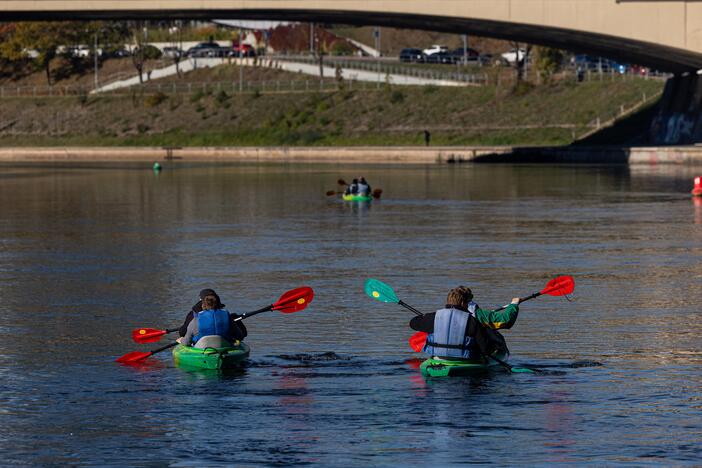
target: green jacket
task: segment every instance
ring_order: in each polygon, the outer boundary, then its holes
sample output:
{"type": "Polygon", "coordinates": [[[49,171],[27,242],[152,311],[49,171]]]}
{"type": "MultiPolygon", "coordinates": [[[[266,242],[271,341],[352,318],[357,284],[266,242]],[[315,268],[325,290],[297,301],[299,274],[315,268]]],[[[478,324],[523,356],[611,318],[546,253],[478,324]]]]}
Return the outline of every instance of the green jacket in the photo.
{"type": "Polygon", "coordinates": [[[503,329],[510,329],[516,321],[519,309],[518,305],[510,304],[505,309],[497,311],[491,310],[485,310],[477,307],[475,311],[476,317],[483,325],[494,330],[503,329]]]}

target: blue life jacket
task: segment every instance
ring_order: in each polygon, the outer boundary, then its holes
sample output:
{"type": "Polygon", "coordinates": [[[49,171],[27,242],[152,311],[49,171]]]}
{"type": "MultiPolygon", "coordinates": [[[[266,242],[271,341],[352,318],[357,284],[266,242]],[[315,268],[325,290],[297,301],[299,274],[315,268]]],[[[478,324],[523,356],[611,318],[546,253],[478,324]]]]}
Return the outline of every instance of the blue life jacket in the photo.
{"type": "Polygon", "coordinates": [[[369,185],[361,183],[359,183],[358,186],[357,191],[359,195],[363,195],[366,196],[370,193],[370,189],[369,185]]]}
{"type": "Polygon", "coordinates": [[[192,343],[193,345],[200,339],[205,336],[218,335],[232,342],[230,327],[231,324],[229,312],[225,309],[211,309],[197,313],[195,318],[197,319],[198,331],[192,338],[192,343]]]}
{"type": "Polygon", "coordinates": [[[475,340],[471,337],[466,335],[466,329],[470,316],[475,317],[476,303],[471,302],[468,307],[468,312],[454,308],[446,308],[437,311],[434,320],[434,332],[428,335],[423,352],[434,356],[449,358],[476,359],[480,358],[480,351],[475,340]]]}

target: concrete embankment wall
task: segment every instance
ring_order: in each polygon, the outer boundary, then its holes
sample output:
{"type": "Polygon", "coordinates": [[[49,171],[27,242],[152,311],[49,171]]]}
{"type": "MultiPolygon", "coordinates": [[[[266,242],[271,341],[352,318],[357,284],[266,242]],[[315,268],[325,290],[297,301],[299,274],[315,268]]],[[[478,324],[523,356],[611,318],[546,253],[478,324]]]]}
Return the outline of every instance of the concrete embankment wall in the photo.
{"type": "Polygon", "coordinates": [[[55,148],[0,148],[0,162],[67,162],[71,161],[92,162],[139,161],[161,161],[165,159],[192,162],[251,162],[318,163],[357,163],[362,164],[385,163],[417,163],[422,164],[433,163],[466,162],[475,160],[478,156],[510,152],[512,147],[192,147],[168,149],[157,147],[98,147],[72,148],[59,147],[55,148]]]}
{"type": "Polygon", "coordinates": [[[167,160],[190,162],[311,163],[356,164],[420,164],[473,162],[482,163],[534,163],[627,164],[631,165],[648,164],[702,165],[702,146],[668,147],[637,147],[631,148],[601,147],[517,148],[502,146],[498,147],[205,147],[169,148],[153,147],[0,148],[0,162],[132,162],[147,161],[151,162],[167,160]]]}

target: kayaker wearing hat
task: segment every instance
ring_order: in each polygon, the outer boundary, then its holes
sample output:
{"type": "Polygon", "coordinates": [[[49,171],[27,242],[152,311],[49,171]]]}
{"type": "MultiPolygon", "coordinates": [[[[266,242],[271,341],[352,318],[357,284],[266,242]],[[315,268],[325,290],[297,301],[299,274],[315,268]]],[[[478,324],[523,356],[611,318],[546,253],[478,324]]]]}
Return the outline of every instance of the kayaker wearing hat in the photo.
{"type": "Polygon", "coordinates": [[[491,355],[495,353],[509,353],[503,336],[495,330],[512,328],[517,318],[520,298],[513,298],[511,304],[501,311],[482,310],[473,300],[473,295],[470,289],[464,286],[459,286],[449,291],[445,307],[435,312],[412,318],[410,325],[411,329],[429,333],[423,352],[437,357],[453,359],[478,359],[484,355],[491,355]]]}
{"type": "MultiPolygon", "coordinates": [[[[176,341],[186,344],[190,344],[183,339],[188,334],[189,330],[192,330],[191,336],[197,336],[198,332],[204,327],[198,327],[194,330],[190,323],[198,324],[198,320],[192,320],[198,316],[201,322],[203,320],[208,321],[216,315],[220,317],[224,317],[223,313],[213,312],[202,315],[201,312],[205,310],[212,311],[222,311],[229,316],[228,326],[227,331],[229,340],[243,340],[247,335],[247,330],[242,321],[232,321],[239,316],[234,313],[229,313],[225,308],[216,292],[212,289],[202,289],[199,294],[200,300],[194,304],[191,310],[187,315],[183,324],[179,330],[180,338],[176,341]]],[[[207,323],[205,328],[209,328],[207,323]]]]}
{"type": "Polygon", "coordinates": [[[371,188],[364,177],[360,177],[359,181],[358,182],[358,195],[363,196],[369,196],[371,192],[371,188]]]}
{"type": "Polygon", "coordinates": [[[351,184],[347,186],[345,191],[344,194],[347,195],[354,195],[358,194],[359,187],[358,180],[359,179],[353,179],[351,184]]]}

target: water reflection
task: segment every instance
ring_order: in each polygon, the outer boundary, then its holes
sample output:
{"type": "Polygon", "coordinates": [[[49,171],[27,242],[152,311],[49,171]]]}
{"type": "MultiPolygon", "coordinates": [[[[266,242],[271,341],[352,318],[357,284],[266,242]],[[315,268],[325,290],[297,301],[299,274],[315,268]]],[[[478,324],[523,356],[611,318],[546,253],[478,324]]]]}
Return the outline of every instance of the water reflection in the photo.
{"type": "Polygon", "coordinates": [[[449,465],[472,462],[519,463],[644,463],[689,464],[699,460],[701,326],[696,315],[701,298],[699,260],[702,254],[701,204],[689,201],[689,170],[680,168],[473,165],[363,168],[365,176],[384,191],[382,201],[348,204],[324,194],[347,168],[331,166],[248,165],[198,166],[170,164],[156,177],[149,168],[117,165],[2,167],[0,174],[0,295],[3,305],[0,410],[5,428],[0,443],[7,464],[143,464],[145,454],[153,465],[310,464],[355,466],[420,464],[449,465]],[[407,347],[407,313],[371,300],[361,292],[366,277],[383,278],[419,310],[437,310],[450,286],[468,284],[484,306],[495,306],[542,287],[548,279],[566,272],[576,277],[575,302],[545,296],[523,305],[515,328],[505,332],[515,364],[555,370],[537,375],[490,372],[458,379],[424,381],[415,367],[419,362],[407,347]],[[318,293],[312,306],[297,314],[264,313],[246,320],[252,352],[249,366],[239,373],[191,372],[173,367],[169,353],[161,353],[137,368],[114,365],[112,359],[129,351],[147,350],[129,341],[130,330],[143,326],[175,326],[181,322],[199,288],[214,287],[233,311],[255,310],[275,299],[282,291],[307,283],[318,293]]]}

